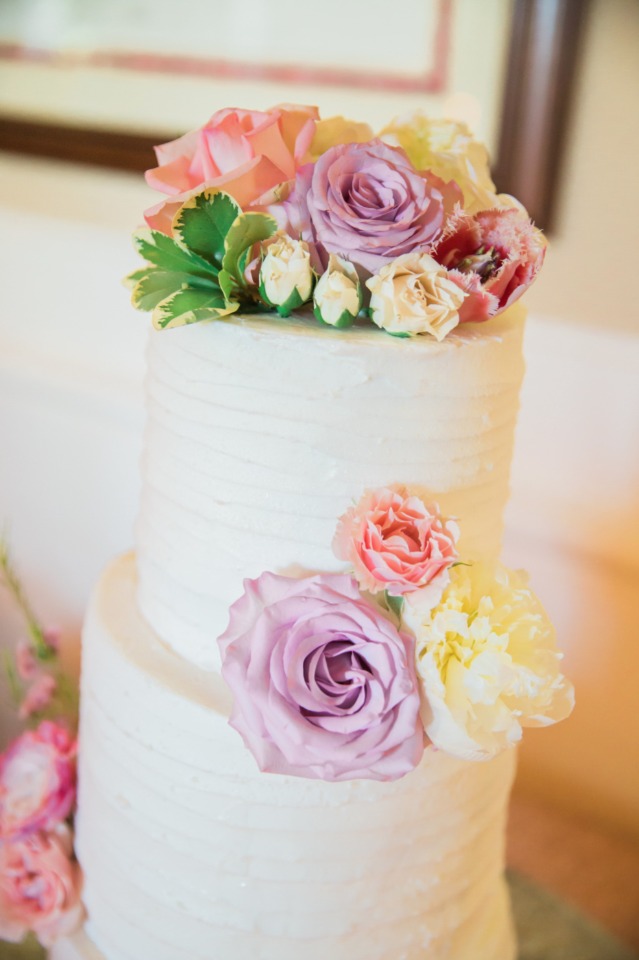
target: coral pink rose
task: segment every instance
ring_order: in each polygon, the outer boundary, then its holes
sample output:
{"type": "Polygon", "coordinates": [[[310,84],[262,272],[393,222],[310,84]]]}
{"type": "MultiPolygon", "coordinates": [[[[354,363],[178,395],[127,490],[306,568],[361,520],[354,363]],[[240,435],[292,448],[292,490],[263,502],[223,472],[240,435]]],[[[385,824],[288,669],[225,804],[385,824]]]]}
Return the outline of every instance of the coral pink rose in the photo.
{"type": "Polygon", "coordinates": [[[360,586],[373,593],[385,591],[394,596],[401,596],[423,587],[445,572],[456,558],[457,525],[452,521],[442,519],[436,507],[429,509],[417,496],[411,495],[404,487],[388,487],[366,492],[360,501],[340,518],[332,546],[337,557],[351,563],[360,586]]]}
{"type": "Polygon", "coordinates": [[[284,182],[292,179],[308,153],[319,114],[314,106],[281,105],[264,112],[229,109],[217,111],[204,127],[155,148],[159,165],[146,173],[146,180],[151,187],[172,197],[146,211],[145,218],[151,228],[170,234],[173,217],[181,205],[191,196],[206,188],[219,188],[232,196],[243,209],[284,182]]]}
{"type": "Polygon", "coordinates": [[[0,845],[0,938],[17,943],[29,932],[33,932],[43,946],[48,947],[56,940],[73,932],[79,925],[84,914],[80,899],[80,873],[78,865],[72,859],[71,833],[66,826],[60,825],[54,832],[35,832],[27,837],[0,845]]]}
{"type": "Polygon", "coordinates": [[[64,728],[49,721],[43,721],[36,730],[23,733],[0,758],[0,842],[18,839],[38,830],[51,828],[66,818],[73,808],[76,794],[76,742],[64,728]]]}
{"type": "Polygon", "coordinates": [[[463,214],[453,219],[441,239],[437,241],[429,251],[436,260],[448,269],[449,277],[468,294],[459,311],[460,322],[484,321],[500,313],[517,300],[533,282],[542,266],[546,250],[546,243],[542,234],[518,208],[493,208],[470,216],[463,214]]]}

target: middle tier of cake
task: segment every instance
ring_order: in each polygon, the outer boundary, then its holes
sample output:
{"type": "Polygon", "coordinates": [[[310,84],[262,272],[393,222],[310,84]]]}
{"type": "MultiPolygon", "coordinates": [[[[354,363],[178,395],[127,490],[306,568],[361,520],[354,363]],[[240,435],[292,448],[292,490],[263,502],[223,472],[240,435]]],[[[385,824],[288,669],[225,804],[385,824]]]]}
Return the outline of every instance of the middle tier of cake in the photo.
{"type": "Polygon", "coordinates": [[[499,553],[523,363],[522,354],[523,308],[518,304],[493,321],[459,327],[440,344],[428,337],[398,340],[369,325],[341,331],[308,322],[257,316],[150,333],[147,387],[148,412],[140,515],[136,535],[140,581],[138,599],[141,611],[158,635],[182,657],[210,671],[219,667],[217,636],[226,628],[229,607],[242,592],[242,581],[268,570],[277,573],[322,572],[344,569],[330,549],[337,519],[366,488],[402,483],[438,502],[443,512],[458,519],[462,533],[458,552],[467,559],[496,557],[499,553]]]}

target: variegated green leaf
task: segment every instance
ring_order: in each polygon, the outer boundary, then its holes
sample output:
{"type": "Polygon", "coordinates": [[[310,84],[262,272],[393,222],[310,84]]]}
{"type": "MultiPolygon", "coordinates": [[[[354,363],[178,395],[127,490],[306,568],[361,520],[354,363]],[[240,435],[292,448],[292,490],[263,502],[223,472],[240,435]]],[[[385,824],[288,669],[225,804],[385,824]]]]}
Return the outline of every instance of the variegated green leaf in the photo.
{"type": "Polygon", "coordinates": [[[161,329],[189,324],[205,320],[213,319],[229,315],[237,310],[238,304],[227,304],[223,295],[219,288],[213,291],[188,287],[178,291],[157,305],[153,313],[153,322],[155,326],[161,329]]]}
{"type": "Polygon", "coordinates": [[[273,217],[267,214],[255,212],[246,212],[239,215],[229,229],[225,239],[225,249],[222,265],[223,269],[233,280],[240,289],[246,288],[247,284],[244,274],[246,260],[252,246],[271,237],[277,230],[277,223],[273,217]]]}
{"type": "Polygon", "coordinates": [[[173,221],[173,236],[186,247],[207,261],[220,267],[225,249],[225,239],[233,223],[241,213],[241,208],[229,194],[213,189],[207,189],[191,198],[180,208],[173,221]]]}
{"type": "Polygon", "coordinates": [[[151,267],[146,272],[139,280],[132,292],[132,303],[135,308],[145,311],[151,311],[161,302],[180,290],[188,287],[216,292],[219,288],[215,278],[206,279],[183,273],[167,271],[151,267]]]}
{"type": "Polygon", "coordinates": [[[202,257],[179,244],[176,240],[157,231],[145,229],[138,230],[134,235],[134,243],[138,251],[144,259],[168,272],[185,272],[197,276],[208,277],[217,277],[218,269],[202,257]]]}
{"type": "Polygon", "coordinates": [[[152,268],[148,264],[137,270],[132,272],[124,278],[123,283],[127,288],[132,289],[145,277],[146,277],[152,268]]]}

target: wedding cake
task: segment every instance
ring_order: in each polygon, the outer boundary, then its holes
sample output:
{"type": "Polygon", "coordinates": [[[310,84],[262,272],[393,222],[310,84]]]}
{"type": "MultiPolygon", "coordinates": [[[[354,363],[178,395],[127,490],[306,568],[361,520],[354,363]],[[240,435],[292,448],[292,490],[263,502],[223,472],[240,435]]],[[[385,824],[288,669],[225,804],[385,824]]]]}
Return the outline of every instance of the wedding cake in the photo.
{"type": "Polygon", "coordinates": [[[498,563],[521,377],[524,311],[517,299],[538,273],[545,243],[515,200],[495,194],[483,148],[457,123],[415,117],[374,134],[365,124],[321,118],[313,108],[284,106],[265,112],[220,110],[202,129],[161,147],[147,182],[166,196],[147,216],[136,243],[147,264],[130,277],[135,306],[154,312],[148,354],[147,421],[136,551],[113,562],[94,591],[84,631],[76,852],[84,875],[85,928],[52,948],[54,960],[373,960],[514,960],[515,943],[503,871],[506,808],[522,726],[552,723],[570,713],[573,690],[561,674],[553,630],[524,576],[498,563]]]}

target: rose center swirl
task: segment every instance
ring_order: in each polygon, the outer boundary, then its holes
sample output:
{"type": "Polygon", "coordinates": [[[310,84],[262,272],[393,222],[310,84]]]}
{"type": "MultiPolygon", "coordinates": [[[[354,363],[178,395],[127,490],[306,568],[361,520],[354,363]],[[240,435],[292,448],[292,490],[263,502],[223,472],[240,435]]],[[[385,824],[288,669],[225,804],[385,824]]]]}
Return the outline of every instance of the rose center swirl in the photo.
{"type": "Polygon", "coordinates": [[[305,683],[317,701],[318,710],[302,709],[305,716],[325,716],[340,713],[356,713],[366,705],[370,697],[369,682],[373,674],[370,667],[351,639],[345,637],[332,640],[316,649],[305,658],[303,667],[305,683]],[[322,703],[326,708],[322,710],[322,703]]]}

